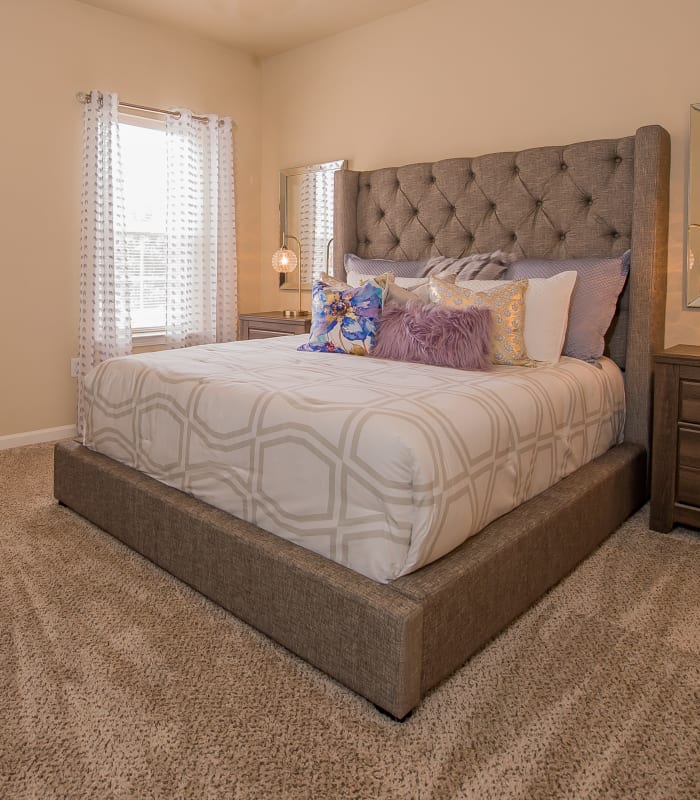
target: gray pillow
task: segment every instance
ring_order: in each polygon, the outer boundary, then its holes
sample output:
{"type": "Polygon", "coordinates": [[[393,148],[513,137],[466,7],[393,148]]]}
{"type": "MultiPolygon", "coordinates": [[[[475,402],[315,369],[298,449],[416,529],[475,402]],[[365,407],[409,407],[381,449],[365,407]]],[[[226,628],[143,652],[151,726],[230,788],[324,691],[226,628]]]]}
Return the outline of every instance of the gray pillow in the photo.
{"type": "Polygon", "coordinates": [[[490,253],[478,254],[457,258],[439,256],[431,258],[427,263],[425,275],[435,275],[439,273],[446,273],[455,274],[458,281],[475,280],[496,280],[502,277],[508,267],[515,259],[515,255],[498,250],[490,253]]]}
{"type": "Polygon", "coordinates": [[[385,305],[393,304],[403,307],[413,302],[426,303],[430,303],[429,290],[429,284],[422,285],[413,290],[406,289],[391,282],[388,286],[384,301],[385,305]]]}
{"type": "MultiPolygon", "coordinates": [[[[429,278],[423,283],[410,289],[398,286],[395,282],[389,282],[384,300],[384,304],[392,304],[404,307],[410,303],[415,303],[429,304],[431,303],[429,278]]],[[[440,278],[446,282],[451,283],[455,283],[455,275],[445,274],[440,274],[440,278]]]]}
{"type": "Polygon", "coordinates": [[[630,250],[621,256],[612,258],[593,258],[552,261],[529,259],[516,262],[506,269],[505,278],[511,280],[526,278],[548,278],[565,271],[576,270],[577,278],[571,297],[568,328],[562,354],[594,364],[603,354],[605,346],[604,338],[615,313],[619,296],[625,284],[630,268],[630,250]]]}
{"type": "Polygon", "coordinates": [[[423,260],[411,261],[396,261],[384,259],[363,259],[354,254],[348,253],[343,256],[346,273],[355,272],[364,275],[379,275],[392,271],[396,277],[423,277],[427,261],[423,260]]]}

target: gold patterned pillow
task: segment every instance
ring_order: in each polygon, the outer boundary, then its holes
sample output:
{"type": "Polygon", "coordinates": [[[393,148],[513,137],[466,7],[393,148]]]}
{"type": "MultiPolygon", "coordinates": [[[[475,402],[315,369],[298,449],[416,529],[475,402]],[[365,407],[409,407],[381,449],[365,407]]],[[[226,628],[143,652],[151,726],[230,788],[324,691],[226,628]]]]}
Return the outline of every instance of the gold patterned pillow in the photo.
{"type": "Polygon", "coordinates": [[[504,365],[531,366],[533,362],[528,357],[524,339],[525,297],[528,286],[527,279],[505,282],[502,286],[486,291],[473,291],[466,287],[455,286],[433,277],[430,281],[430,295],[433,302],[459,309],[474,306],[491,309],[494,323],[494,337],[493,360],[495,364],[504,365]]]}

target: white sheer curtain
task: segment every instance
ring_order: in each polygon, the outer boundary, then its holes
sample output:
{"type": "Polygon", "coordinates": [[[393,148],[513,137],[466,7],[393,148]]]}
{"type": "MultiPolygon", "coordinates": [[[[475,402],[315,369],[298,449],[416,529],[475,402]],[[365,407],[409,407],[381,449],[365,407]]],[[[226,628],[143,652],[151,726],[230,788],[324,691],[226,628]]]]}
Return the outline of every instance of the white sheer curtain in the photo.
{"type": "Polygon", "coordinates": [[[82,434],[84,427],[83,388],[85,375],[95,366],[106,359],[130,353],[132,344],[126,247],[124,204],[121,177],[117,95],[93,90],[83,110],[83,161],[81,211],[81,252],[78,405],[78,431],[82,434]]]}
{"type": "Polygon", "coordinates": [[[228,117],[209,116],[206,121],[194,119],[190,110],[179,109],[180,117],[170,116],[166,122],[167,174],[167,242],[166,341],[173,348],[235,339],[237,327],[236,257],[232,122],[228,117]]]}

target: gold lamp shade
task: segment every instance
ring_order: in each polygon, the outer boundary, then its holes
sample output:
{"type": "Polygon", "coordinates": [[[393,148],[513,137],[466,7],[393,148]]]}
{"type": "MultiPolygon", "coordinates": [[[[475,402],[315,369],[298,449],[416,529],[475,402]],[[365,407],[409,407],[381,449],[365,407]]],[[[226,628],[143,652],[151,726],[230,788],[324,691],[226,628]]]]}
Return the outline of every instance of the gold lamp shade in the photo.
{"type": "Polygon", "coordinates": [[[298,264],[298,259],[295,252],[283,246],[274,253],[272,257],[272,266],[275,271],[281,273],[288,273],[294,271],[298,264]]]}

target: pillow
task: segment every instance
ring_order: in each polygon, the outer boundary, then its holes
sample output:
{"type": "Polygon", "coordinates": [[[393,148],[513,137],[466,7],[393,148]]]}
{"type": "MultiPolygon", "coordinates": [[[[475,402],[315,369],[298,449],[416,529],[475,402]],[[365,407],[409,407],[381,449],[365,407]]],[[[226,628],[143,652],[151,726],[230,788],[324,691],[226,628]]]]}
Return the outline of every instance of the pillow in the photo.
{"type": "Polygon", "coordinates": [[[455,274],[458,280],[471,280],[475,279],[490,280],[498,279],[505,273],[507,266],[515,260],[517,256],[498,250],[491,253],[481,254],[473,254],[469,256],[458,258],[439,256],[428,259],[425,275],[437,275],[437,273],[448,273],[455,274]]]}
{"type": "Polygon", "coordinates": [[[345,290],[333,288],[319,281],[314,284],[312,290],[312,318],[309,341],[297,349],[303,351],[317,351],[366,355],[374,343],[378,319],[381,312],[383,289],[379,283],[371,280],[361,286],[345,290]]]}
{"type": "Polygon", "coordinates": [[[392,271],[396,276],[411,277],[424,275],[427,260],[397,261],[385,259],[363,259],[354,254],[344,254],[344,264],[346,273],[354,272],[366,275],[377,275],[392,271]]]}
{"type": "Polygon", "coordinates": [[[525,296],[528,284],[527,280],[504,282],[498,282],[498,286],[487,291],[473,291],[469,288],[454,286],[432,276],[430,280],[430,293],[432,301],[458,309],[465,309],[473,306],[489,308],[493,311],[493,327],[494,333],[493,362],[500,365],[529,366],[533,363],[528,357],[524,338],[525,296]]]}
{"type": "MultiPolygon", "coordinates": [[[[386,303],[391,302],[405,307],[409,302],[414,302],[426,304],[431,303],[429,280],[428,278],[420,279],[405,279],[397,278],[395,282],[389,285],[385,298],[386,303]]],[[[439,277],[446,282],[451,284],[455,283],[456,275],[441,275],[439,277]]]]}
{"type": "Polygon", "coordinates": [[[372,357],[449,367],[465,370],[487,370],[491,364],[491,350],[493,337],[492,316],[490,309],[473,307],[463,311],[433,304],[423,305],[416,304],[405,307],[389,305],[384,308],[379,323],[375,344],[371,352],[372,357]]]}
{"type": "Polygon", "coordinates": [[[568,329],[563,350],[565,355],[593,363],[603,355],[605,347],[604,338],[616,310],[618,298],[623,288],[629,272],[629,250],[621,256],[613,258],[598,258],[551,261],[531,259],[516,262],[509,267],[506,273],[507,279],[547,278],[559,273],[573,270],[577,271],[577,280],[571,298],[568,329]]]}
{"type": "MultiPolygon", "coordinates": [[[[429,277],[414,278],[396,277],[391,273],[386,274],[391,276],[389,282],[392,288],[398,287],[412,292],[416,295],[410,299],[416,300],[426,303],[431,302],[429,291],[429,277]]],[[[348,285],[354,287],[360,286],[369,279],[375,277],[379,278],[382,276],[370,276],[352,272],[347,274],[348,285]]],[[[441,274],[436,276],[450,283],[454,283],[457,275],[441,274]]],[[[394,300],[402,301],[395,297],[394,300]]]]}
{"type": "Polygon", "coordinates": [[[394,274],[390,272],[375,276],[371,275],[361,275],[357,273],[350,273],[351,282],[344,282],[330,276],[323,271],[320,276],[320,281],[335,289],[344,290],[352,288],[357,288],[371,280],[380,285],[384,292],[383,299],[384,303],[389,286],[394,284],[395,280],[394,274]]]}
{"type": "Polygon", "coordinates": [[[419,286],[414,290],[410,290],[402,287],[394,282],[388,288],[385,297],[385,304],[392,304],[400,307],[404,307],[409,303],[420,303],[425,304],[430,302],[429,296],[426,296],[426,291],[430,289],[427,282],[423,285],[419,286]]]}
{"type": "MultiPolygon", "coordinates": [[[[547,279],[529,279],[525,300],[525,315],[524,332],[525,346],[529,358],[541,362],[556,363],[560,357],[566,334],[569,314],[570,300],[577,276],[576,271],[564,272],[547,279]]],[[[503,285],[502,281],[478,281],[463,282],[458,281],[457,285],[477,291],[488,291],[503,285]]]]}

